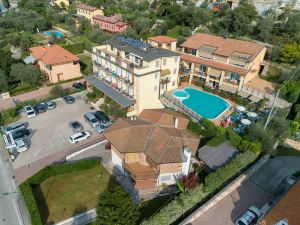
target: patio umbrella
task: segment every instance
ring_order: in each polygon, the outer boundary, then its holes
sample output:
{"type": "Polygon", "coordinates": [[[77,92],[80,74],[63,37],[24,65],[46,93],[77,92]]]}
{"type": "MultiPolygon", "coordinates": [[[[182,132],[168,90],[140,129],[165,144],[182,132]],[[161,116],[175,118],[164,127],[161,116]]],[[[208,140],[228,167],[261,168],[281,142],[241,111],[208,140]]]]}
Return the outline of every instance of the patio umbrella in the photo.
{"type": "Polygon", "coordinates": [[[241,112],[243,112],[247,109],[243,106],[237,106],[236,109],[241,112]]]}
{"type": "Polygon", "coordinates": [[[257,113],[253,112],[248,112],[247,115],[248,117],[255,118],[257,117],[257,113]]]}
{"type": "Polygon", "coordinates": [[[251,123],[252,122],[248,119],[243,119],[242,118],[241,123],[245,125],[250,125],[251,123]]]}

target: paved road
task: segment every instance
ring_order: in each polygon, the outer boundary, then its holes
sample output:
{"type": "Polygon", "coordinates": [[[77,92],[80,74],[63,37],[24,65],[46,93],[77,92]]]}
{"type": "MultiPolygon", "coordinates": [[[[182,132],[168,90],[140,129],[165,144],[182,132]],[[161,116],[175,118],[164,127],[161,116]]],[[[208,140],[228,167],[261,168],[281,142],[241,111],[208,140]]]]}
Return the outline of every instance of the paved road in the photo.
{"type": "MultiPolygon", "coordinates": [[[[267,163],[265,164],[237,189],[224,198],[216,205],[204,213],[190,224],[196,225],[204,225],[208,224],[215,225],[232,225],[241,214],[249,207],[253,205],[261,209],[270,200],[275,200],[278,196],[278,192],[281,187],[281,182],[289,175],[300,170],[300,157],[276,157],[278,158],[269,159],[267,163]]],[[[280,193],[283,193],[281,189],[280,193]]]]}
{"type": "Polygon", "coordinates": [[[19,207],[18,201],[20,201],[20,200],[17,187],[16,187],[6,166],[7,164],[6,159],[4,154],[2,154],[5,150],[3,147],[1,140],[0,142],[0,197],[0,224],[3,225],[29,225],[29,223],[26,219],[21,213],[19,207]]]}

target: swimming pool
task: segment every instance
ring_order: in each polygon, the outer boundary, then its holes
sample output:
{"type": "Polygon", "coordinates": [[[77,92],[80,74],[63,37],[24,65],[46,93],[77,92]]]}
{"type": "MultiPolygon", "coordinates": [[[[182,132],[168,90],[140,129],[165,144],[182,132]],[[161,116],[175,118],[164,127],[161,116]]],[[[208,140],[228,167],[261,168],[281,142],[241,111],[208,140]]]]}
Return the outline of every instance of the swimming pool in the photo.
{"type": "Polygon", "coordinates": [[[230,103],[218,96],[193,88],[186,88],[182,90],[176,90],[172,92],[173,96],[181,100],[181,103],[195,112],[201,116],[210,120],[215,119],[222,115],[230,106],[230,103]]]}
{"type": "Polygon", "coordinates": [[[57,35],[55,36],[59,38],[60,38],[64,36],[64,34],[62,32],[58,31],[46,31],[44,32],[43,32],[45,36],[51,36],[53,34],[57,35]]]}

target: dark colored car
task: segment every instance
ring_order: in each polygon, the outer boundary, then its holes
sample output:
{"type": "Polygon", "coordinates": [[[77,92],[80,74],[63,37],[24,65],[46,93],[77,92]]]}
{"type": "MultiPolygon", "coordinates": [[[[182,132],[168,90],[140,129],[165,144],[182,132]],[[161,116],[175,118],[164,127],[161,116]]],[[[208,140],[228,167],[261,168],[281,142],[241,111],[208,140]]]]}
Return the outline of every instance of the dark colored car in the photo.
{"type": "Polygon", "coordinates": [[[85,89],[86,87],[83,83],[79,82],[75,82],[74,84],[73,82],[73,86],[72,84],[73,88],[80,89],[85,89]]]}
{"type": "Polygon", "coordinates": [[[70,122],[69,123],[69,127],[75,132],[79,132],[83,130],[83,128],[80,122],[76,121],[72,121],[70,122]]]}
{"type": "Polygon", "coordinates": [[[27,136],[29,136],[30,132],[28,129],[24,128],[23,129],[17,130],[12,133],[12,135],[15,140],[26,137],[27,136]]]}
{"type": "Polygon", "coordinates": [[[109,118],[104,112],[100,111],[97,111],[95,112],[94,113],[95,117],[102,123],[107,123],[111,120],[109,118]]]}
{"type": "Polygon", "coordinates": [[[64,101],[68,104],[71,104],[75,102],[75,98],[71,96],[64,96],[62,97],[64,101]]]}
{"type": "Polygon", "coordinates": [[[47,111],[47,107],[44,103],[40,103],[40,104],[35,105],[34,110],[39,113],[43,113],[47,111]]]}

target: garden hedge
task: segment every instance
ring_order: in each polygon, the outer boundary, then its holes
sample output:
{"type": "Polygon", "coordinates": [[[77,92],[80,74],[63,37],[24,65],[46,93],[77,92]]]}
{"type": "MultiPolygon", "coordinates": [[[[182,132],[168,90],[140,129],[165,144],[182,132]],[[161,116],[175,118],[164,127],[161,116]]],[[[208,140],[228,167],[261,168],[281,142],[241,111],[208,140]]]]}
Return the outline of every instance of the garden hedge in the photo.
{"type": "Polygon", "coordinates": [[[179,219],[185,217],[189,214],[194,211],[199,207],[206,201],[222,188],[242,170],[255,161],[258,156],[252,152],[247,152],[241,153],[235,157],[232,161],[222,168],[208,175],[205,180],[205,184],[203,186],[202,184],[193,189],[190,189],[187,193],[182,193],[178,196],[174,198],[174,200],[170,202],[157,213],[141,224],[146,225],[166,225],[171,224],[176,222],[177,223],[179,219]]]}
{"type": "Polygon", "coordinates": [[[93,168],[99,164],[99,160],[84,160],[74,163],[60,164],[52,166],[48,166],[43,169],[31,177],[26,180],[25,182],[20,185],[20,189],[23,196],[29,212],[31,219],[32,225],[43,225],[42,221],[36,201],[34,196],[33,189],[37,187],[44,181],[49,177],[64,174],[75,172],[75,171],[86,170],[93,168]]]}
{"type": "Polygon", "coordinates": [[[84,52],[84,43],[82,42],[78,42],[78,43],[63,45],[61,46],[72,53],[76,55],[79,54],[80,54],[84,52]]]}

